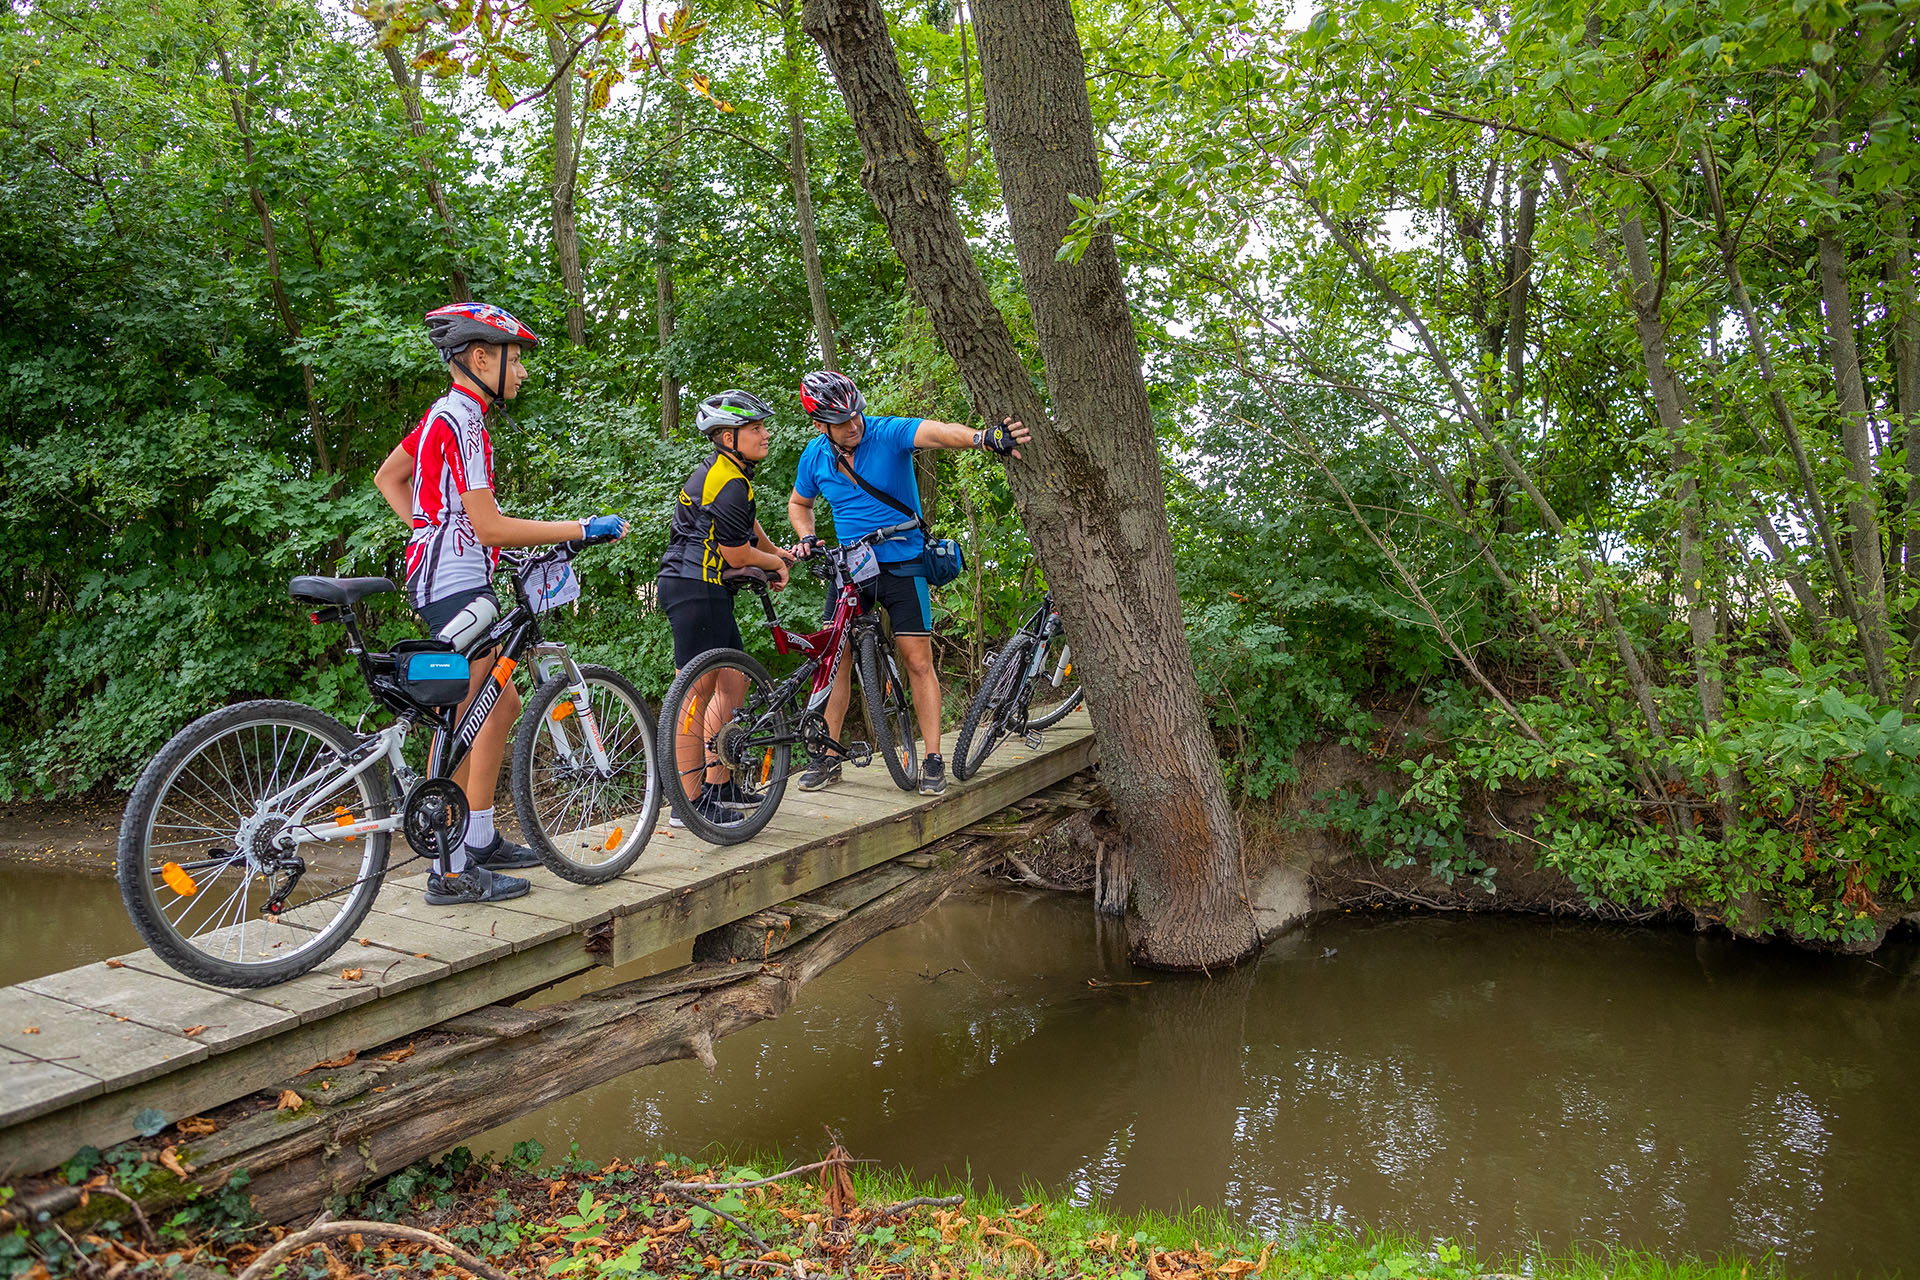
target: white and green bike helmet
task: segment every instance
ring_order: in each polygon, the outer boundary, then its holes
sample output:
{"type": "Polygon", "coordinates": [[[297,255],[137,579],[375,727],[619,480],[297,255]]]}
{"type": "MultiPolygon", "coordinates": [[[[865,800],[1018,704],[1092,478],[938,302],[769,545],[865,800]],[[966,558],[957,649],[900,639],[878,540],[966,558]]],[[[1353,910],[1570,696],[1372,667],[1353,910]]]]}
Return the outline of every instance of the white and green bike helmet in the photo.
{"type": "Polygon", "coordinates": [[[744,427],[774,417],[774,409],[748,391],[729,389],[702,400],[697,409],[696,428],[716,443],[719,431],[744,427]]]}

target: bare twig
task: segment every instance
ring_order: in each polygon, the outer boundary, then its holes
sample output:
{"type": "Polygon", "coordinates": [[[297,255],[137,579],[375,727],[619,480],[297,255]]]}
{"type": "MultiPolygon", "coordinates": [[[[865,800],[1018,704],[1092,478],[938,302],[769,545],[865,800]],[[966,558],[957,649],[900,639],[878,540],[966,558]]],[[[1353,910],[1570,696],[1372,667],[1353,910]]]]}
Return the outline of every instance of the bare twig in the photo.
{"type": "Polygon", "coordinates": [[[127,1194],[111,1186],[103,1186],[87,1189],[88,1193],[105,1195],[125,1203],[132,1211],[144,1238],[150,1247],[157,1247],[159,1242],[146,1216],[138,1203],[127,1194]]]}
{"type": "Polygon", "coordinates": [[[847,1163],[878,1163],[872,1159],[864,1158],[850,1159],[825,1160],[790,1169],[768,1177],[755,1180],[727,1183],[681,1182],[663,1182],[656,1184],[656,1189],[664,1191],[705,1191],[745,1189],[770,1184],[793,1176],[847,1163]]]}
{"type": "Polygon", "coordinates": [[[379,1238],[397,1238],[427,1245],[443,1253],[463,1268],[487,1280],[515,1280],[515,1278],[460,1248],[437,1234],[421,1229],[389,1223],[347,1220],[319,1225],[289,1235],[262,1253],[239,1275],[238,1280],[264,1280],[282,1260],[312,1245],[354,1234],[379,1238]]]}
{"type": "Polygon", "coordinates": [[[956,1194],[944,1197],[917,1197],[877,1210],[875,1216],[881,1218],[896,1216],[915,1207],[952,1207],[964,1203],[965,1195],[956,1194]]]}

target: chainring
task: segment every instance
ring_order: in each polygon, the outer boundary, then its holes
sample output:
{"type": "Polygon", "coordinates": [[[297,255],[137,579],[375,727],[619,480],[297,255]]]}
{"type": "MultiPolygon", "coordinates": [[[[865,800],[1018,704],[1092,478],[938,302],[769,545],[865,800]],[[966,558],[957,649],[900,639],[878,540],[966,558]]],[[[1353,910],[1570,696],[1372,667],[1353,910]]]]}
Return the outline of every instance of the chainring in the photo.
{"type": "Polygon", "coordinates": [[[404,811],[404,832],[410,847],[420,856],[433,857],[439,855],[442,838],[449,850],[465,835],[469,811],[468,801],[459,786],[450,779],[440,778],[422,782],[408,795],[404,811]]]}

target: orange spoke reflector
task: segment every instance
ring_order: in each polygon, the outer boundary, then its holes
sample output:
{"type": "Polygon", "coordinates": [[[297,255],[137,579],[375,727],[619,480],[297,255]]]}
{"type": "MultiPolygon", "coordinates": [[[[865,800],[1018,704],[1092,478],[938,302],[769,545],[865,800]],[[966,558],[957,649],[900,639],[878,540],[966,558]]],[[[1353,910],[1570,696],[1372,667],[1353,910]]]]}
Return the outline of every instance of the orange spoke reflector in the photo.
{"type": "Polygon", "coordinates": [[[624,827],[615,827],[602,847],[604,851],[612,851],[619,845],[624,834],[624,827]]]}
{"type": "Polygon", "coordinates": [[[691,700],[687,705],[687,712],[681,729],[682,733],[691,733],[694,729],[695,722],[699,714],[698,704],[691,700]]]}
{"type": "Polygon", "coordinates": [[[191,875],[175,862],[169,861],[164,863],[161,872],[162,878],[168,886],[182,897],[192,896],[198,892],[197,884],[191,875]]]}
{"type": "Polygon", "coordinates": [[[558,703],[551,713],[550,718],[554,721],[561,721],[574,714],[576,709],[574,704],[571,700],[558,703]]]}
{"type": "Polygon", "coordinates": [[[763,757],[763,765],[760,775],[760,785],[765,787],[770,777],[773,754],[772,748],[767,748],[763,757]]]}
{"type": "Polygon", "coordinates": [[[337,805],[333,812],[337,826],[351,826],[354,820],[349,810],[337,805]]]}

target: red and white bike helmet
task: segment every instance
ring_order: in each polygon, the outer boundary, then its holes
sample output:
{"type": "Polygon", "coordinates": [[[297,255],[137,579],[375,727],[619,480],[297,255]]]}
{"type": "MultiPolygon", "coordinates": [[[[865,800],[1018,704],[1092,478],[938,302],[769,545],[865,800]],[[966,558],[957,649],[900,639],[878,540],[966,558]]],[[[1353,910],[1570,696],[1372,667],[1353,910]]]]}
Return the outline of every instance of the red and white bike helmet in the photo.
{"type": "Polygon", "coordinates": [[[850,378],[836,371],[818,370],[804,376],[801,386],[802,405],[810,418],[817,423],[832,425],[847,422],[857,415],[863,415],[866,405],[864,397],[850,378]]]}
{"type": "Polygon", "coordinates": [[[537,347],[541,340],[534,332],[501,307],[481,302],[458,302],[430,311],[425,316],[429,339],[439,351],[443,362],[449,363],[470,346],[479,343],[498,345],[518,343],[524,355],[537,347]]]}

